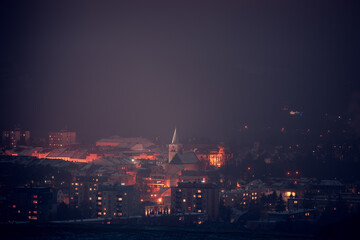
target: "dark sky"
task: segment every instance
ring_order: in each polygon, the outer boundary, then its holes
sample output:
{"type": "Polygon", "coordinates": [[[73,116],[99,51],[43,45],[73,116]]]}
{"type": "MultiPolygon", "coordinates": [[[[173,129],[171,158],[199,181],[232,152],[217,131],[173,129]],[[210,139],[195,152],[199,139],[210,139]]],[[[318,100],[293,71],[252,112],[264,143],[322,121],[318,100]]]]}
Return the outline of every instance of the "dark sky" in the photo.
{"type": "Polygon", "coordinates": [[[240,1],[56,1],[47,0],[43,1],[1,1],[0,67],[1,89],[1,112],[0,129],[7,129],[17,124],[32,131],[35,136],[45,136],[48,131],[67,127],[78,132],[80,139],[87,141],[116,134],[126,136],[159,136],[170,139],[173,126],[179,126],[182,136],[220,136],[225,135],[244,122],[255,127],[267,122],[276,121],[278,112],[284,105],[300,108],[306,113],[311,114],[321,111],[345,113],[352,95],[360,90],[360,32],[359,1],[294,1],[240,1]]]}

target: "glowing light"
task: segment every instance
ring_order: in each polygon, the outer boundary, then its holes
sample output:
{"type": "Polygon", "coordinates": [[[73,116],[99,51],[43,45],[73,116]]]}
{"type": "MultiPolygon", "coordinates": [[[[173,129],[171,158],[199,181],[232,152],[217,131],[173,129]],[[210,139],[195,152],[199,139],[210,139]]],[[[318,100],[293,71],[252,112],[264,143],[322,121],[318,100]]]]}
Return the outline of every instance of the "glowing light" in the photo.
{"type": "Polygon", "coordinates": [[[219,147],[219,151],[217,152],[212,152],[209,156],[209,161],[210,165],[217,166],[215,167],[220,167],[224,164],[225,160],[225,152],[223,147],[219,147]]]}
{"type": "Polygon", "coordinates": [[[286,197],[295,196],[296,194],[297,193],[293,192],[287,191],[289,192],[285,192],[285,195],[286,197]]]}

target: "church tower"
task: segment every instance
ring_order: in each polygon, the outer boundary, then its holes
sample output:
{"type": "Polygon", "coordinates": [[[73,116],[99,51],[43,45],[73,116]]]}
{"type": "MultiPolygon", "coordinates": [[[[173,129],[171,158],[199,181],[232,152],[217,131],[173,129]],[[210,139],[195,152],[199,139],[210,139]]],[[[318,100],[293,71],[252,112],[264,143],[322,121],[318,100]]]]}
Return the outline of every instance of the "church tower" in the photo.
{"type": "Polygon", "coordinates": [[[177,153],[180,153],[181,149],[181,144],[179,144],[177,137],[177,132],[176,128],[175,128],[171,144],[169,144],[169,164],[171,161],[177,153]]]}

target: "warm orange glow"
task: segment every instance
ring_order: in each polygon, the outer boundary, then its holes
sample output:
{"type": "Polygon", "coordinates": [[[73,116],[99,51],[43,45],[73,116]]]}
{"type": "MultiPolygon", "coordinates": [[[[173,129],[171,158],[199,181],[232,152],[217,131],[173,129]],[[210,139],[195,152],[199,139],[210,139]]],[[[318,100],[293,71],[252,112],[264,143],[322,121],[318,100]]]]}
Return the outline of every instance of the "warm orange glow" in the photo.
{"type": "Polygon", "coordinates": [[[223,147],[219,147],[219,151],[217,152],[211,152],[209,156],[210,165],[217,166],[215,167],[220,167],[224,164],[225,160],[225,154],[224,149],[223,147]]]}
{"type": "Polygon", "coordinates": [[[155,154],[151,154],[143,153],[137,156],[133,156],[134,159],[141,159],[154,160],[158,160],[157,156],[155,154]]]}
{"type": "Polygon", "coordinates": [[[285,192],[285,196],[288,197],[292,196],[290,195],[294,196],[297,194],[294,192],[287,191],[289,192],[285,192]]]}
{"type": "Polygon", "coordinates": [[[60,156],[56,157],[49,157],[49,156],[51,152],[42,153],[35,151],[35,152],[31,154],[33,155],[31,156],[36,157],[40,159],[60,159],[65,161],[76,162],[88,163],[93,161],[97,159],[99,159],[103,156],[100,156],[96,154],[89,154],[85,157],[87,158],[81,158],[63,157],[60,156]]]}
{"type": "Polygon", "coordinates": [[[162,198],[159,198],[158,201],[160,203],[162,203],[162,198]]]}

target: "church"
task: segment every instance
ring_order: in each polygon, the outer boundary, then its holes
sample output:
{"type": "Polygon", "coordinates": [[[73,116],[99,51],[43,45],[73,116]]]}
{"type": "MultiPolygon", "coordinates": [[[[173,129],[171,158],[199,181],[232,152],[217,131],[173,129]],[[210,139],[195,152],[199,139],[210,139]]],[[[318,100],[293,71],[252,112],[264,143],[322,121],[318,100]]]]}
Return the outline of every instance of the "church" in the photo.
{"type": "Polygon", "coordinates": [[[200,170],[201,166],[200,162],[198,158],[194,152],[183,152],[183,148],[182,144],[179,143],[177,135],[177,129],[175,128],[171,144],[169,144],[169,165],[173,166],[181,170],[196,170],[196,171],[200,170]]]}

